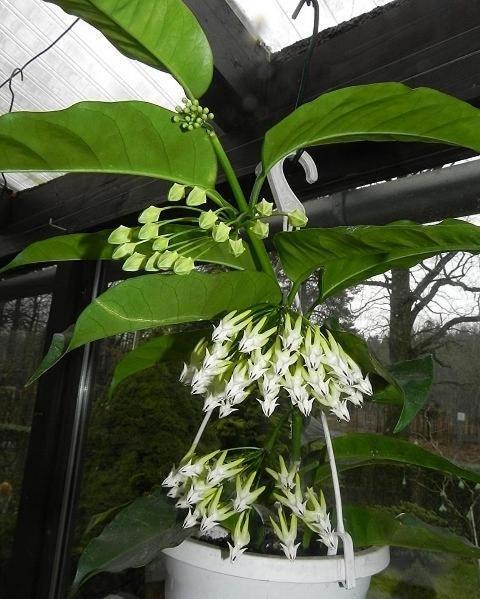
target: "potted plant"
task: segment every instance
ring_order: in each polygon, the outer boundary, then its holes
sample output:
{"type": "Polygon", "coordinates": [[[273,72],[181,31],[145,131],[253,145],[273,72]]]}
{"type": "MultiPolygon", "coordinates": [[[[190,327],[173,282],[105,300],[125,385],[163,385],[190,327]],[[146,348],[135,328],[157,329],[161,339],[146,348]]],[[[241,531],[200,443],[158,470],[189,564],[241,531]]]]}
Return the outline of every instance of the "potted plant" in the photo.
{"type": "MultiPolygon", "coordinates": [[[[145,102],[83,102],[58,112],[8,114],[0,118],[0,171],[81,171],[147,175],[172,182],[168,195],[140,213],[137,227],[120,226],[112,231],[59,236],[34,243],[21,252],[2,272],[21,265],[79,259],[121,260],[125,271],[145,271],[107,290],[84,310],[73,328],[57,335],[32,381],[56,363],[64,354],[89,342],[117,334],[168,325],[207,322],[203,334],[173,333],[144,345],[142,368],[173,355],[186,359],[181,379],[203,403],[205,417],[188,453],[173,468],[160,487],[121,510],[82,554],[72,592],[98,572],[143,566],[166,552],[168,599],[254,596],[301,597],[366,597],[370,576],[388,565],[388,544],[479,557],[480,550],[462,538],[403,514],[395,517],[380,509],[347,506],[343,517],[334,453],[341,471],[378,461],[424,467],[479,484],[480,476],[392,435],[348,434],[330,441],[326,414],[345,420],[367,400],[400,406],[401,412],[395,431],[403,430],[426,402],[432,379],[432,361],[428,357],[385,368],[371,354],[363,341],[330,321],[318,324],[309,319],[313,306],[299,306],[295,299],[300,286],[313,272],[321,271],[319,302],[391,267],[411,267],[426,257],[447,251],[480,251],[480,228],[454,219],[428,226],[403,221],[384,226],[340,227],[328,230],[307,228],[307,218],[301,208],[283,212],[261,197],[268,172],[283,158],[307,146],[368,140],[422,141],[454,144],[480,151],[480,111],[433,89],[412,89],[397,83],[365,85],[331,91],[295,110],[266,133],[262,147],[261,168],[250,194],[246,196],[215,130],[213,113],[198,101],[211,81],[213,64],[208,42],[195,18],[181,0],[149,2],[148,11],[134,0],[59,0],[55,3],[98,28],[125,55],[170,72],[183,87],[186,97],[175,113],[145,102]],[[272,429],[264,446],[200,453],[198,445],[205,427],[216,418],[241,417],[245,402],[258,402],[272,429]],[[294,230],[274,234],[272,243],[290,285],[284,293],[265,244],[269,236],[269,218],[281,215],[294,230]],[[326,440],[302,445],[302,432],[313,417],[321,418],[326,440]],[[278,438],[286,426],[289,431],[289,449],[278,455],[278,438]],[[333,481],[336,514],[322,492],[333,481]],[[228,193],[217,191],[217,166],[228,185],[228,193]],[[218,265],[205,271],[196,267],[203,263],[218,265]],[[181,51],[170,50],[181,39],[181,51]]],[[[115,384],[129,371],[118,366],[115,384]]]]}

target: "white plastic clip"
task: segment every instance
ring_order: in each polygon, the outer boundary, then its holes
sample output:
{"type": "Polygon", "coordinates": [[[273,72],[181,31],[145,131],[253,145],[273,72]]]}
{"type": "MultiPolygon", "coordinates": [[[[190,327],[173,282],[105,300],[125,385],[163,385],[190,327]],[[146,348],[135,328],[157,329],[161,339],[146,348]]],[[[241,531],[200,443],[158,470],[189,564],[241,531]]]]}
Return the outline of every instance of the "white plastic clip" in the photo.
{"type": "MultiPolygon", "coordinates": [[[[296,209],[300,209],[303,213],[305,211],[304,207],[290,186],[286,179],[283,168],[285,160],[296,155],[292,153],[282,159],[272,167],[267,176],[267,179],[272,192],[273,197],[276,207],[283,212],[290,212],[296,209]]],[[[308,152],[304,151],[298,160],[305,172],[307,182],[311,184],[317,181],[318,177],[318,171],[315,162],[308,152]]],[[[261,165],[259,164],[255,171],[257,175],[261,172],[261,165]]],[[[284,230],[288,229],[284,218],[284,230]]]]}

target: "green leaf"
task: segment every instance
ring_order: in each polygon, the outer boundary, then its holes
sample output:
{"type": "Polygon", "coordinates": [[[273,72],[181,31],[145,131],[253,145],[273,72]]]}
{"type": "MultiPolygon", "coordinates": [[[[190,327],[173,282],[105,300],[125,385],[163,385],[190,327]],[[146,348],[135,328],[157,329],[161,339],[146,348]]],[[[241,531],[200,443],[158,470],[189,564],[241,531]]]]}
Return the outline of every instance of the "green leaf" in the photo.
{"type": "Polygon", "coordinates": [[[176,523],[176,509],[162,494],[161,490],[157,490],[153,494],[139,498],[119,513],[100,535],[89,543],[81,556],[71,592],[77,591],[80,585],[99,572],[119,572],[129,568],[142,567],[159,555],[162,549],[178,545],[190,534],[189,530],[184,530],[181,525],[176,523]]]}
{"type": "Polygon", "coordinates": [[[398,403],[398,386],[403,394],[403,404],[401,413],[398,421],[394,429],[394,433],[398,433],[405,428],[425,405],[428,399],[433,382],[434,370],[432,356],[428,355],[417,359],[406,361],[392,365],[389,369],[390,374],[396,383],[396,386],[390,385],[382,391],[376,394],[374,398],[376,402],[385,403],[398,403]]]}
{"type": "Polygon", "coordinates": [[[154,67],[169,71],[182,86],[196,97],[200,97],[207,89],[211,81],[213,72],[213,58],[207,39],[195,17],[181,0],[96,0],[49,0],[68,12],[81,18],[102,32],[117,49],[125,55],[154,67]]]}
{"type": "Polygon", "coordinates": [[[172,360],[187,360],[196,344],[202,337],[206,335],[206,329],[189,331],[173,334],[168,334],[153,338],[123,356],[121,360],[116,365],[109,390],[109,396],[112,396],[118,385],[127,378],[160,362],[172,360]]]}
{"type": "Polygon", "coordinates": [[[216,159],[208,137],[203,130],[194,130],[185,135],[171,120],[173,113],[156,105],[137,101],[113,102],[82,102],[64,110],[40,113],[22,112],[6,114],[0,117],[0,171],[36,171],[99,172],[149,176],[207,188],[214,187],[216,179],[216,159]]]}
{"type": "Polygon", "coordinates": [[[324,299],[373,276],[387,271],[394,267],[408,268],[435,254],[451,251],[466,251],[477,254],[480,250],[480,227],[460,220],[450,219],[434,225],[419,225],[412,222],[402,221],[382,226],[339,227],[328,229],[308,229],[299,231],[278,233],[273,239],[287,276],[293,281],[301,282],[317,269],[322,269],[321,289],[320,300],[324,299]]]}
{"type": "Polygon", "coordinates": [[[436,552],[449,553],[471,558],[480,558],[480,548],[474,546],[468,540],[445,529],[429,525],[417,518],[407,514],[400,514],[395,517],[386,509],[354,506],[346,506],[345,511],[346,528],[351,534],[356,547],[363,547],[387,545],[411,549],[436,552]]]}
{"type": "MultiPolygon", "coordinates": [[[[94,233],[85,233],[57,236],[33,243],[20,253],[10,262],[0,270],[0,274],[19,267],[32,264],[78,260],[110,260],[115,247],[107,241],[111,230],[94,233]]],[[[234,269],[245,270],[254,270],[255,266],[249,249],[239,256],[232,255],[228,243],[219,244],[209,237],[201,243],[201,249],[189,248],[183,254],[197,259],[198,262],[220,264],[234,269]]],[[[176,230],[185,230],[185,227],[164,227],[170,232],[176,230]]],[[[198,230],[192,228],[192,236],[196,235],[198,230]]],[[[190,239],[189,235],[185,235],[184,240],[190,239]]]]}
{"type": "MultiPolygon", "coordinates": [[[[338,468],[341,472],[364,466],[379,464],[405,465],[424,468],[436,471],[446,475],[454,476],[480,484],[480,473],[462,468],[442,457],[408,441],[389,436],[370,433],[349,433],[342,436],[336,437],[332,441],[338,468]]],[[[321,466],[317,471],[318,480],[330,477],[330,468],[329,463],[321,466]]]]}
{"type": "Polygon", "coordinates": [[[281,301],[282,295],[277,282],[270,276],[260,272],[244,271],[213,274],[192,273],[186,276],[177,275],[155,274],[134,277],[114,286],[94,300],[79,316],[73,330],[54,336],[54,342],[40,365],[30,379],[29,383],[34,381],[57,362],[64,354],[89,342],[123,333],[182,323],[210,320],[227,311],[245,309],[256,303],[277,303],[281,301]]]}
{"type": "Polygon", "coordinates": [[[110,231],[102,231],[97,233],[85,233],[57,236],[53,237],[33,243],[23,250],[11,261],[7,265],[0,269],[0,274],[5,272],[22,266],[42,263],[55,262],[74,260],[106,260],[111,259],[112,251],[116,248],[107,242],[110,231]]]}
{"type": "Polygon", "coordinates": [[[379,83],[344,88],[327,93],[298,108],[267,132],[262,149],[263,172],[268,172],[279,160],[299,148],[317,145],[367,140],[372,141],[414,141],[435,142],[463,146],[480,152],[480,112],[470,105],[455,98],[428,88],[412,89],[399,83],[379,83]]]}

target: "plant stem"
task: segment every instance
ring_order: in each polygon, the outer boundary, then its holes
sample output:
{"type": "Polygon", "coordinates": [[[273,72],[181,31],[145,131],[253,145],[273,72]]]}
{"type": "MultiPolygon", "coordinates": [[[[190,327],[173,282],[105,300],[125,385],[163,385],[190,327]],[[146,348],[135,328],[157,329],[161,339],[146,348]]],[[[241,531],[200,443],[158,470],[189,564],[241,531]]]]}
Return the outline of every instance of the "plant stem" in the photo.
{"type": "Polygon", "coordinates": [[[301,441],[303,425],[303,419],[302,414],[297,410],[292,411],[291,432],[291,456],[292,462],[300,462],[301,456],[301,441]]]}
{"type": "MultiPolygon", "coordinates": [[[[249,213],[249,207],[242,189],[231,164],[216,134],[212,132],[210,139],[218,160],[232,191],[234,197],[241,212],[245,213],[249,213]]],[[[276,275],[263,242],[247,230],[247,234],[259,267],[264,272],[276,279],[276,275]]]]}
{"type": "Polygon", "coordinates": [[[286,307],[290,307],[295,300],[296,297],[302,283],[298,281],[293,283],[285,301],[286,307]]]}
{"type": "Polygon", "coordinates": [[[215,190],[210,189],[206,189],[206,195],[215,203],[220,207],[223,208],[229,208],[233,209],[233,206],[226,200],[215,190]]]}
{"type": "Polygon", "coordinates": [[[262,187],[265,180],[265,176],[262,170],[262,173],[256,178],[250,197],[250,207],[252,208],[256,205],[262,187]]]}

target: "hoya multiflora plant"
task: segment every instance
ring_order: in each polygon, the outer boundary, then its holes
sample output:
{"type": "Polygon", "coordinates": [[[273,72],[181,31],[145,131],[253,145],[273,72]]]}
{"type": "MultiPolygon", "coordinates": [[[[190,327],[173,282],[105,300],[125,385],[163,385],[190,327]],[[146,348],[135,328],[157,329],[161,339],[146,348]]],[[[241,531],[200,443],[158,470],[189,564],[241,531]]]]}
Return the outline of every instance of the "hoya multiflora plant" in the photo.
{"type": "MultiPolygon", "coordinates": [[[[99,571],[142,566],[162,549],[191,535],[226,534],[233,561],[249,547],[260,548],[259,536],[271,536],[275,548],[292,560],[313,535],[331,554],[336,551],[337,537],[326,501],[329,475],[325,444],[319,438],[313,447],[303,443],[302,432],[314,414],[348,420],[351,409],[372,398],[398,407],[400,413],[395,432],[404,429],[426,403],[432,380],[432,360],[428,356],[384,369],[360,339],[328,322],[315,325],[307,318],[316,304],[394,266],[408,268],[429,256],[448,251],[480,252],[480,228],[453,219],[428,227],[404,221],[383,226],[339,227],[330,230],[306,228],[306,217],[301,209],[286,215],[294,231],[277,233],[271,240],[290,286],[284,294],[266,248],[270,217],[283,214],[262,197],[268,172],[282,159],[304,147],[360,141],[414,141],[453,144],[480,151],[480,111],[465,103],[429,88],[412,89],[393,82],[337,89],[297,108],[265,133],[260,157],[252,157],[251,164],[261,163],[252,189],[245,191],[217,134],[213,111],[200,101],[212,79],[213,59],[209,44],[196,18],[181,0],[142,2],[131,0],[51,0],[96,27],[125,55],[171,73],[187,96],[174,112],[147,102],[84,102],[57,112],[7,114],[0,118],[0,171],[102,172],[146,176],[169,181],[170,192],[140,213],[138,227],[119,226],[114,231],[61,236],[32,244],[2,270],[28,264],[82,259],[121,260],[125,270],[142,273],[108,289],[81,313],[74,327],[54,337],[51,349],[31,380],[55,364],[65,353],[97,339],[131,331],[205,321],[215,324],[198,344],[198,334],[170,333],[137,349],[118,364],[114,384],[156,362],[180,357],[187,362],[181,377],[205,408],[205,418],[188,453],[163,481],[170,497],[156,490],[119,512],[104,533],[90,543],[80,561],[74,588],[99,571]],[[241,418],[245,402],[259,403],[271,430],[263,447],[232,448],[203,455],[198,444],[211,418],[241,418]],[[319,275],[319,293],[312,306],[304,306],[305,316],[293,308],[299,287],[316,271],[319,275]],[[289,451],[278,456],[279,429],[288,420],[290,435],[289,451]],[[202,262],[222,265],[222,269],[196,269],[202,262]],[[223,176],[222,194],[217,187],[218,170],[223,176]]],[[[396,519],[376,509],[346,507],[348,526],[356,545],[390,543],[479,557],[480,551],[463,540],[416,521],[396,519]]],[[[478,485],[480,477],[401,439],[356,433],[332,440],[341,469],[386,462],[430,468],[478,485]]]]}
{"type": "Polygon", "coordinates": [[[183,523],[184,528],[197,527],[200,535],[231,533],[230,553],[232,561],[247,548],[248,512],[262,504],[263,513],[272,512],[265,525],[277,538],[279,545],[290,560],[296,558],[298,522],[318,534],[319,540],[335,551],[336,541],[322,491],[307,486],[300,472],[300,456],[280,456],[278,470],[267,467],[261,458],[263,449],[225,451],[215,460],[218,452],[200,457],[195,452],[206,423],[216,411],[221,419],[237,412],[244,401],[258,401],[265,416],[270,418],[280,403],[285,403],[304,417],[309,417],[315,405],[320,409],[329,411],[341,419],[349,421],[349,405],[362,406],[363,394],[372,395],[370,380],[328,331],[325,336],[319,328],[301,315],[285,308],[258,306],[241,312],[234,311],[226,315],[214,328],[210,339],[199,340],[189,362],[185,364],[180,379],[184,384],[189,384],[194,395],[203,396],[205,419],[191,448],[178,467],[174,467],[162,485],[170,489],[168,496],[176,499],[176,508],[187,511],[183,523]],[[274,490],[264,483],[267,475],[273,478],[274,490]],[[278,522],[273,516],[278,505],[278,522]],[[291,524],[286,528],[286,517],[291,524]]]}

